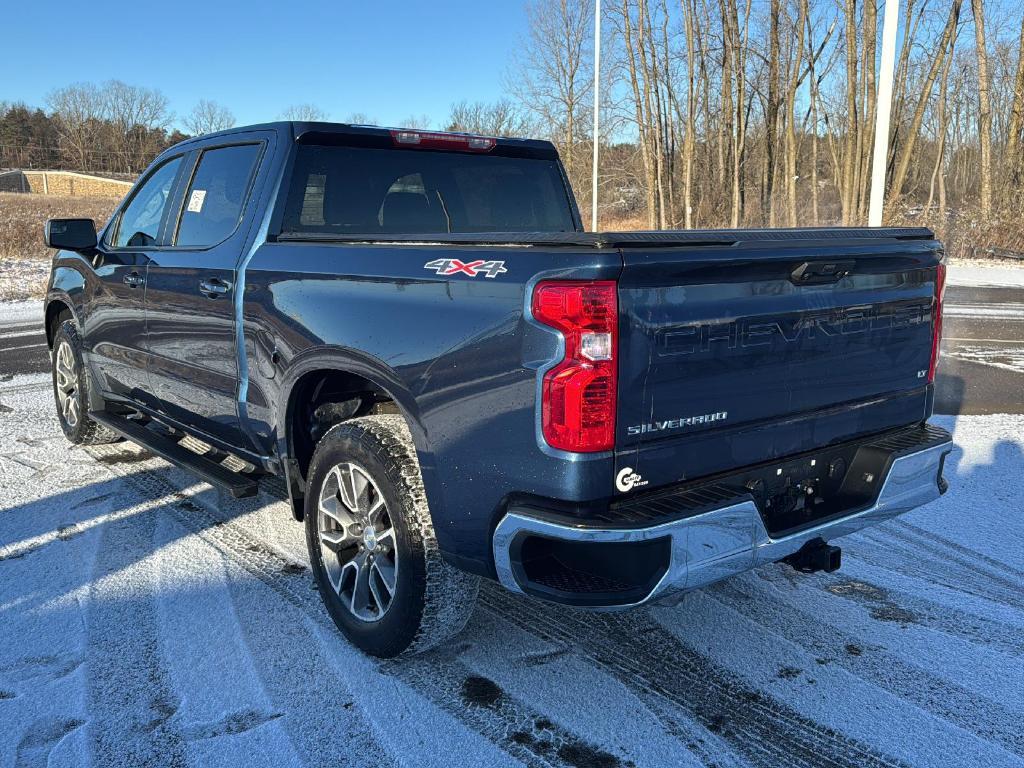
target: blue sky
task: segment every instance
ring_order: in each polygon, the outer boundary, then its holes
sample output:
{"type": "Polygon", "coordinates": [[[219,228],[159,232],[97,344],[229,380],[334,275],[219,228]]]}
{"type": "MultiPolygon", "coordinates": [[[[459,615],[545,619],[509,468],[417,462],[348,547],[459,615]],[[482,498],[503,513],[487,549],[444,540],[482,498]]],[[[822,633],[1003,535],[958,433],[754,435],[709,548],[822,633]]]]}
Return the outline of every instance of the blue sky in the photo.
{"type": "Polygon", "coordinates": [[[291,104],[315,103],[338,121],[358,111],[386,125],[412,115],[429,115],[435,124],[444,120],[452,103],[462,100],[492,100],[500,96],[503,77],[526,30],[525,6],[521,0],[458,0],[363,2],[271,2],[260,0],[245,3],[191,2],[29,0],[15,3],[4,14],[6,28],[26,33],[5,36],[0,101],[21,101],[41,107],[50,89],[78,81],[100,82],[113,78],[161,89],[178,115],[185,115],[200,98],[214,99],[231,109],[240,125],[270,120],[291,104]],[[49,35],[51,56],[39,56],[49,35]],[[77,50],[69,50],[67,39],[79,38],[77,50]]]}

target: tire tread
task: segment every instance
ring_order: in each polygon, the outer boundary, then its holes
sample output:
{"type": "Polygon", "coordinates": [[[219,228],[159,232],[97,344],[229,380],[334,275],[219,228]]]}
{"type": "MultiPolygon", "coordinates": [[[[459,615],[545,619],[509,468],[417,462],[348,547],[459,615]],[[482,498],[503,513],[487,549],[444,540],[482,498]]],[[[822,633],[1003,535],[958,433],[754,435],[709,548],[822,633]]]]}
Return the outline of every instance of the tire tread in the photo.
{"type": "MultiPolygon", "coordinates": [[[[435,648],[461,631],[472,615],[480,583],[480,577],[459,570],[444,560],[438,547],[413,439],[405,419],[401,415],[384,414],[355,418],[334,426],[321,439],[320,446],[327,445],[342,434],[370,449],[388,472],[388,479],[400,497],[406,518],[405,527],[416,548],[421,549],[425,560],[425,580],[422,615],[415,636],[399,656],[411,656],[435,648]]],[[[310,469],[310,476],[318,460],[315,453],[310,469]]]]}

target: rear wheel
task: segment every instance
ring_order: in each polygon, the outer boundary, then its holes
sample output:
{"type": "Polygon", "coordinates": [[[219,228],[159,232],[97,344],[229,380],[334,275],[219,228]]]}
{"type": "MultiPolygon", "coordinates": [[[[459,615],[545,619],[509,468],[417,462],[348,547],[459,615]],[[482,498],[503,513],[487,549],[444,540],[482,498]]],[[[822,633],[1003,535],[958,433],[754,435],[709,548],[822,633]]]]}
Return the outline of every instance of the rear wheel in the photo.
{"type": "Polygon", "coordinates": [[[415,451],[407,426],[401,416],[385,415],[354,419],[332,428],[321,440],[311,461],[305,507],[305,526],[311,564],[320,594],[337,626],[352,643],[371,655],[386,657],[420,652],[436,646],[461,630],[472,613],[480,578],[458,570],[443,561],[438,551],[415,451]]]}
{"type": "Polygon", "coordinates": [[[98,444],[115,442],[121,439],[118,435],[90,418],[88,412],[89,395],[91,384],[88,371],[83,362],[81,340],[74,320],[66,319],[59,323],[55,336],[51,358],[54,395],[58,418],[63,432],[69,441],[75,444],[98,444]]]}

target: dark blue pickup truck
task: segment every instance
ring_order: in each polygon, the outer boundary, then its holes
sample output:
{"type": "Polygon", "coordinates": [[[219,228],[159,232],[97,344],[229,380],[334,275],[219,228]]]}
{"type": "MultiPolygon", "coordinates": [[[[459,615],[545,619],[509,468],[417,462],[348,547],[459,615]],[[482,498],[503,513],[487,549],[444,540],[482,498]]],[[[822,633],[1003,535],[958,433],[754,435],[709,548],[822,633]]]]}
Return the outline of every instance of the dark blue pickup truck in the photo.
{"type": "Polygon", "coordinates": [[[822,229],[585,233],[556,150],[549,142],[318,123],[277,123],[231,130],[182,142],[157,158],[100,234],[91,220],[50,220],[44,236],[56,251],[45,305],[56,401],[63,431],[75,444],[129,439],[239,496],[255,494],[261,475],[283,477],[294,515],[305,523],[312,569],[326,606],[342,632],[367,652],[385,657],[430,648],[460,630],[472,610],[480,577],[495,579],[510,590],[565,604],[605,609],[675,601],[684,592],[769,562],[785,561],[802,571],[835,570],[841,552],[828,541],[930,502],[946,489],[941,469],[952,444],[947,432],[930,425],[945,273],[941,247],[925,229],[822,229]]]}

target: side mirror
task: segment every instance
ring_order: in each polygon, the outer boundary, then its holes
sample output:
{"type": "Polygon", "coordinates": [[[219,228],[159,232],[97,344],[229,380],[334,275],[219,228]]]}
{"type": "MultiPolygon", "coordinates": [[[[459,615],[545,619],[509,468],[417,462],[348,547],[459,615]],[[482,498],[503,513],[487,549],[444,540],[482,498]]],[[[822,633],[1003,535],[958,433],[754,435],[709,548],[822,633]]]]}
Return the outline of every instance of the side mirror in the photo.
{"type": "Polygon", "coordinates": [[[97,247],[97,235],[94,221],[90,219],[48,219],[44,227],[44,241],[47,247],[80,252],[87,252],[93,250],[97,247]]]}

